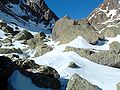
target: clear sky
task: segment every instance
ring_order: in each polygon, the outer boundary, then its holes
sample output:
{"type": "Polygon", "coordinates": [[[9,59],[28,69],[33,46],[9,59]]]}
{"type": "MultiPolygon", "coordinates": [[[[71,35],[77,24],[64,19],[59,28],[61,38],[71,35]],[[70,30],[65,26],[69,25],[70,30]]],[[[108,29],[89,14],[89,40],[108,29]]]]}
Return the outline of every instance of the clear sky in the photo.
{"type": "Polygon", "coordinates": [[[62,17],[66,15],[67,15],[74,19],[78,19],[87,17],[95,8],[99,6],[99,4],[103,2],[103,0],[45,0],[47,4],[49,7],[50,8],[52,9],[52,12],[53,10],[58,17],[62,17]]]}

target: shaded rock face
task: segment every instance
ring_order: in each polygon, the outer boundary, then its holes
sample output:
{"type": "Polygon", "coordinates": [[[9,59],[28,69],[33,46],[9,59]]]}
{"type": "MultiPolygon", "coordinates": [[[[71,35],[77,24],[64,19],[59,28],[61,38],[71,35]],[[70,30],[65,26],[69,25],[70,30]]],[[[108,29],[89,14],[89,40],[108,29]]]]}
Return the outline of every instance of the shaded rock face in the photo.
{"type": "Polygon", "coordinates": [[[52,36],[53,34],[53,39],[56,40],[60,41],[60,43],[68,43],[73,40],[78,36],[82,36],[87,42],[92,44],[96,44],[99,38],[100,40],[101,36],[99,33],[97,33],[95,28],[85,19],[76,21],[71,19],[68,17],[64,17],[60,19],[56,22],[56,23],[53,29],[53,33],[52,36]]]}
{"type": "Polygon", "coordinates": [[[21,22],[24,21],[28,21],[30,20],[36,23],[37,24],[43,23],[45,26],[45,27],[48,26],[50,27],[47,29],[51,29],[52,28],[52,24],[57,20],[58,20],[58,18],[54,13],[54,12],[50,10],[44,0],[1,0],[0,3],[0,8],[1,12],[7,13],[9,15],[13,17],[17,20],[21,22]],[[17,13],[11,10],[13,7],[11,4],[14,4],[18,6],[22,12],[24,14],[20,15],[17,13]],[[23,20],[21,20],[19,19],[21,19],[23,20]]]}
{"type": "Polygon", "coordinates": [[[8,79],[12,74],[15,70],[19,70],[21,73],[22,74],[31,79],[32,81],[32,83],[41,88],[47,88],[56,89],[60,89],[61,86],[59,81],[58,78],[60,77],[57,71],[53,68],[46,66],[36,64],[33,60],[26,59],[24,60],[19,58],[13,61],[11,59],[4,56],[0,56],[0,90],[7,90],[8,87],[9,89],[10,90],[18,90],[16,89],[12,86],[11,87],[10,80],[8,84],[8,79]]]}
{"type": "Polygon", "coordinates": [[[13,70],[13,68],[9,66],[11,65],[9,64],[13,64],[12,63],[11,59],[3,56],[0,56],[0,90],[7,90],[8,82],[9,81],[7,81],[11,74],[12,74],[13,70]]]}
{"type": "Polygon", "coordinates": [[[68,82],[66,90],[102,90],[100,88],[94,85],[93,85],[86,80],[80,77],[79,75],[75,74],[74,74],[68,82]]]}

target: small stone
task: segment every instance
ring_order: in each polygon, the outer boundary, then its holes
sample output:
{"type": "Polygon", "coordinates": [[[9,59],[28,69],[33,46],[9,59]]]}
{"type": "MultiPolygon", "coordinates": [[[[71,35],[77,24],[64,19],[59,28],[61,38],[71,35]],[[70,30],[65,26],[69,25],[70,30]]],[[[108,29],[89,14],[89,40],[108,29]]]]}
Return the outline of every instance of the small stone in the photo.
{"type": "Polygon", "coordinates": [[[73,68],[77,68],[79,66],[75,64],[77,63],[71,62],[70,62],[68,66],[68,67],[73,68]]]}

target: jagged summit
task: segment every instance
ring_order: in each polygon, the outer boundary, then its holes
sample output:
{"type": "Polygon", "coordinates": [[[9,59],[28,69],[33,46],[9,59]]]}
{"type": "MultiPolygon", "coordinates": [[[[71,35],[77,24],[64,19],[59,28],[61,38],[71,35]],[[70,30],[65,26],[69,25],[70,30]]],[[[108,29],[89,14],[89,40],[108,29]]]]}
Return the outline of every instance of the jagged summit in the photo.
{"type": "Polygon", "coordinates": [[[45,31],[42,29],[50,29],[54,26],[52,26],[57,19],[58,21],[58,18],[48,7],[44,0],[0,0],[0,19],[3,19],[8,23],[16,24],[17,25],[28,29],[33,31],[45,31]],[[41,27],[41,30],[40,29],[41,27]]]}
{"type": "Polygon", "coordinates": [[[93,24],[96,24],[104,22],[108,20],[112,20],[119,19],[120,15],[119,16],[120,12],[120,0],[106,0],[97,8],[88,16],[88,20],[93,24]]]}

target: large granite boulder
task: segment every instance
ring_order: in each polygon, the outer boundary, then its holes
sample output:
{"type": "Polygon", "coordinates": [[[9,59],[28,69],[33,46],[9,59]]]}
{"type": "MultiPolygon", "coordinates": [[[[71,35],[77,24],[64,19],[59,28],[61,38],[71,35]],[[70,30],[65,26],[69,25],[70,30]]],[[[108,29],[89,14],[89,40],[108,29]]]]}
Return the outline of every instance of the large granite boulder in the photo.
{"type": "Polygon", "coordinates": [[[96,86],[91,84],[91,83],[86,80],[82,78],[77,74],[74,74],[68,82],[66,90],[102,90],[100,88],[96,86]]]}
{"type": "Polygon", "coordinates": [[[64,16],[64,17],[60,19],[57,21],[56,22],[52,32],[53,34],[53,39],[55,40],[60,37],[59,33],[63,31],[60,30],[63,30],[68,27],[72,25],[74,25],[75,21],[76,20],[71,20],[69,16],[64,16]]]}
{"type": "Polygon", "coordinates": [[[33,35],[29,32],[26,30],[24,30],[15,35],[15,39],[18,40],[27,40],[33,38],[33,35]]]}

